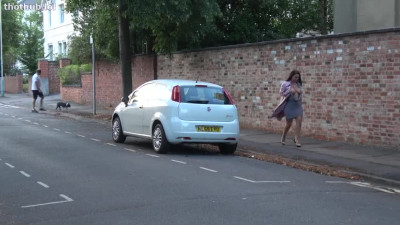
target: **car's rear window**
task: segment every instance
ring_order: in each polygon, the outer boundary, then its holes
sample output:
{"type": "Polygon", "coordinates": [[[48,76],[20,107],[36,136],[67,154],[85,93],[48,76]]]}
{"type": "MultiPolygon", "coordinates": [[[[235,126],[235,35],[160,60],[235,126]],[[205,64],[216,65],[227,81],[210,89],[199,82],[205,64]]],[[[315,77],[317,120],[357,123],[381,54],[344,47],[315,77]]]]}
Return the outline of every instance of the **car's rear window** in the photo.
{"type": "Polygon", "coordinates": [[[182,86],[180,87],[181,91],[181,102],[185,103],[206,104],[231,104],[228,97],[224,92],[225,91],[221,88],[216,87],[200,86],[182,86]]]}

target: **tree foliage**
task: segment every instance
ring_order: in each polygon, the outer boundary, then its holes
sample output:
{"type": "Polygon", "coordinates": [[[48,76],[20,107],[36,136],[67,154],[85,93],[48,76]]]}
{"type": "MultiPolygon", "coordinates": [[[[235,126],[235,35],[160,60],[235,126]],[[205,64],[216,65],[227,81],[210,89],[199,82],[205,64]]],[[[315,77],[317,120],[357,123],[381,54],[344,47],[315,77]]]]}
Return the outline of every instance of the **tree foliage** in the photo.
{"type": "Polygon", "coordinates": [[[34,74],[37,67],[37,62],[39,58],[43,57],[44,51],[43,27],[42,25],[43,21],[42,17],[42,13],[38,11],[32,11],[24,17],[24,23],[22,23],[21,36],[22,36],[21,40],[19,60],[23,65],[23,69],[24,73],[30,74],[34,74]]]}
{"type": "Polygon", "coordinates": [[[16,69],[16,64],[18,57],[19,52],[18,51],[20,36],[21,24],[22,12],[17,10],[7,10],[2,6],[5,4],[10,4],[12,5],[17,4],[15,0],[3,0],[1,8],[2,12],[2,38],[3,44],[2,42],[3,52],[3,70],[4,74],[11,75],[15,75],[16,69]]]}

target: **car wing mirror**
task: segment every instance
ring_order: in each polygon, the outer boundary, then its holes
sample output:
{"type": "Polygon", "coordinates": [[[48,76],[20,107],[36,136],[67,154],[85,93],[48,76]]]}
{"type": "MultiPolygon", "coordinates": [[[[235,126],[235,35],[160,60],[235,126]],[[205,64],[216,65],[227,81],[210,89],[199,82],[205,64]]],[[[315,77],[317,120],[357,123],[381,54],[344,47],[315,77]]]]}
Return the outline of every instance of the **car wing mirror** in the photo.
{"type": "Polygon", "coordinates": [[[125,105],[126,106],[127,106],[128,100],[126,97],[122,97],[121,99],[121,103],[122,101],[125,105]]]}

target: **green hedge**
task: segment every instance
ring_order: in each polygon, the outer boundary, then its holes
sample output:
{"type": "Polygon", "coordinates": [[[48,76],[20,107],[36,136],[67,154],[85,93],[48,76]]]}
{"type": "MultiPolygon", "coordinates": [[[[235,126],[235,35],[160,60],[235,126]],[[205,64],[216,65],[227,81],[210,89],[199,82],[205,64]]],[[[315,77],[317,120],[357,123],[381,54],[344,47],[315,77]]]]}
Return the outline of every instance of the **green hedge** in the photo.
{"type": "Polygon", "coordinates": [[[62,86],[63,85],[81,85],[81,73],[87,72],[91,72],[91,64],[83,64],[81,65],[70,65],[59,69],[58,71],[58,75],[60,78],[62,86]]]}

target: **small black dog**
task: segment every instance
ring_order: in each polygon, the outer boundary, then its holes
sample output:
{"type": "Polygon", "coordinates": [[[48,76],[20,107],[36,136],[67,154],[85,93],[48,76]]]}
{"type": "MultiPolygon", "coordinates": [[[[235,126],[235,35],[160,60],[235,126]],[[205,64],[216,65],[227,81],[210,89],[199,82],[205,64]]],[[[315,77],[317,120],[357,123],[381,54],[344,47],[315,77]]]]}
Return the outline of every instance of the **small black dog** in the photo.
{"type": "Polygon", "coordinates": [[[71,107],[70,104],[71,103],[59,102],[58,102],[57,104],[56,111],[58,108],[61,112],[61,107],[69,109],[67,108],[71,107]]]}

